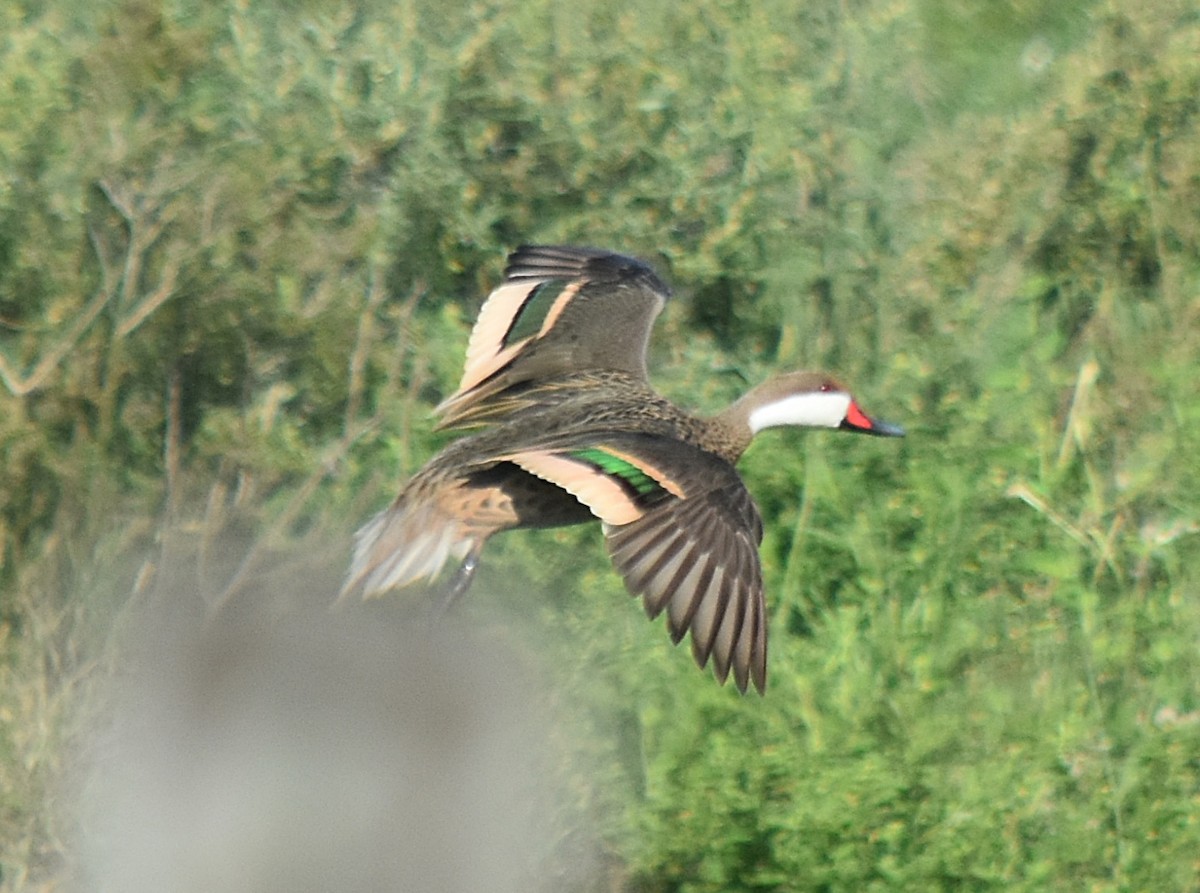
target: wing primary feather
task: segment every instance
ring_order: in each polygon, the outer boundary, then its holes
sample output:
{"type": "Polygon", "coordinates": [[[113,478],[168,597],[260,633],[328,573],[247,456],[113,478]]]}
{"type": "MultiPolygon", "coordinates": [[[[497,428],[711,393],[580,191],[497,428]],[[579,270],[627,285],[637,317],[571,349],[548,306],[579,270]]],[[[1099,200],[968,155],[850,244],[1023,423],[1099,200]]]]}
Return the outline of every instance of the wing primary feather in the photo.
{"type": "Polygon", "coordinates": [[[730,584],[721,589],[720,597],[721,603],[720,611],[716,617],[719,627],[711,631],[706,645],[708,654],[712,654],[714,664],[720,668],[721,682],[725,682],[731,664],[736,665],[737,661],[734,657],[733,650],[738,640],[738,636],[745,627],[745,607],[739,594],[742,584],[737,577],[732,577],[730,584]]]}
{"type": "MultiPolygon", "coordinates": [[[[722,680],[727,677],[730,661],[729,657],[736,642],[736,633],[739,625],[729,617],[718,617],[719,626],[715,629],[710,628],[703,635],[699,635],[697,630],[693,630],[693,638],[704,648],[706,642],[713,659],[715,671],[722,680]]],[[[736,576],[731,576],[722,588],[727,594],[731,589],[735,590],[740,585],[736,576]]],[[[730,596],[726,595],[727,604],[730,596]]]]}
{"type": "MultiPolygon", "coordinates": [[[[720,680],[724,682],[728,674],[729,664],[729,653],[715,653],[713,648],[722,627],[731,623],[735,630],[740,630],[743,620],[741,607],[735,598],[731,607],[731,588],[736,588],[736,580],[733,586],[722,587],[711,612],[711,625],[702,636],[697,637],[695,628],[693,632],[693,645],[694,655],[699,665],[704,666],[710,656],[713,656],[720,680]]],[[[736,631],[732,637],[736,640],[736,631]]]]}
{"type": "MultiPolygon", "coordinates": [[[[767,685],[767,658],[768,654],[767,617],[764,604],[760,603],[760,618],[755,634],[755,642],[752,654],[751,669],[751,675],[755,686],[760,694],[765,694],[767,685]]],[[[761,587],[758,596],[761,600],[761,587]]]]}
{"type": "Polygon", "coordinates": [[[760,612],[754,602],[754,594],[746,587],[742,587],[738,600],[744,603],[743,611],[745,618],[742,627],[734,638],[734,646],[731,651],[733,669],[737,686],[742,693],[746,691],[754,656],[754,644],[757,638],[757,631],[760,620],[760,612]]]}
{"type": "Polygon", "coordinates": [[[669,551],[665,555],[665,563],[659,563],[653,576],[645,576],[642,588],[646,610],[649,616],[656,617],[669,605],[674,589],[663,583],[663,579],[673,579],[689,570],[686,566],[686,555],[681,551],[669,551]]]}
{"type": "Polygon", "coordinates": [[[704,553],[697,559],[698,578],[685,589],[681,587],[673,593],[670,602],[671,611],[669,615],[672,637],[676,644],[691,627],[698,608],[703,603],[710,597],[714,577],[721,571],[711,553],[704,553]]]}

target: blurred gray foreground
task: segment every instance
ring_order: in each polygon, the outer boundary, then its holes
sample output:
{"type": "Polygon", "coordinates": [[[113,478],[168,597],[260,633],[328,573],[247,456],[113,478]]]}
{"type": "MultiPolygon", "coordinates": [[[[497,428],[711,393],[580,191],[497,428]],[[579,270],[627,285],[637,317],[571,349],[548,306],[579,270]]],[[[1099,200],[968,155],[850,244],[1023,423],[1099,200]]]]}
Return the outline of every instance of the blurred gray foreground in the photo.
{"type": "Polygon", "coordinates": [[[283,619],[251,615],[215,621],[148,621],[131,638],[128,661],[103,699],[82,782],[82,883],[87,890],[132,893],[178,891],[507,891],[541,886],[531,875],[548,841],[538,781],[546,736],[528,673],[504,646],[449,620],[433,625],[423,616],[398,617],[385,609],[359,606],[336,613],[313,609],[283,619]]]}

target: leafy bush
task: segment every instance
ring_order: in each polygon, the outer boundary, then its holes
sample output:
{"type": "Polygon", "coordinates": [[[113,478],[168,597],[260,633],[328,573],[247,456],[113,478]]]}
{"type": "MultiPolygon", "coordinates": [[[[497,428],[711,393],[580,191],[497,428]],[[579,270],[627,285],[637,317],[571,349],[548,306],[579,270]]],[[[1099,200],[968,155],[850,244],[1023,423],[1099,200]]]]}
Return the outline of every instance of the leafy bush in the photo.
{"type": "Polygon", "coordinates": [[[976,20],[946,2],[640,4],[636,9],[525,4],[175,4],[132,0],[83,8],[60,2],[6,7],[0,62],[0,682],[0,859],[5,887],[45,884],[70,871],[65,810],[43,808],[86,740],[93,688],[123,656],[122,624],[175,593],[180,611],[234,612],[261,598],[281,613],[338,583],[351,530],[437,447],[427,409],[454,386],[471,317],[515,242],[569,240],[621,248],[654,261],[678,286],[654,344],[654,379],[679,402],[710,410],[777,366],[829,366],[850,381],[868,409],[910,428],[901,444],[771,432],[749,452],[742,470],[768,521],[763,553],[772,618],[771,688],[763,701],[716,688],[628,602],[591,529],[510,535],[491,546],[469,613],[549,669],[543,697],[557,717],[562,832],[546,872],[582,857],[597,888],[697,891],[774,889],[1185,890],[1197,886],[1200,707],[1197,592],[1200,401],[1195,378],[1200,244],[1200,18],[1177,0],[1059,4],[1044,14],[1001,3],[976,20]]]}

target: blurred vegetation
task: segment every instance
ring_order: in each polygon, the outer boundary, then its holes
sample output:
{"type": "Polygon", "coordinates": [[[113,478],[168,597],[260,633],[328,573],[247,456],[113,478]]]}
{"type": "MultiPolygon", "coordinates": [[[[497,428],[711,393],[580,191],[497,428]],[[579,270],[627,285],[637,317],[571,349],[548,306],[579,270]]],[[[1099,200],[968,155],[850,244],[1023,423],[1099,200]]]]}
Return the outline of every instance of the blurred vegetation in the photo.
{"type": "Polygon", "coordinates": [[[71,829],[54,801],[82,732],[78,705],[118,655],[113,634],[172,580],[187,579],[196,611],[228,610],[282,579],[339,580],[352,531],[437,447],[427,410],[454,386],[473,312],[519,241],[575,241],[621,249],[651,259],[678,287],[655,338],[655,381],[680,402],[711,410],[775,367],[829,367],[851,382],[867,409],[910,429],[903,443],[771,432],[747,456],[743,472],[768,521],[763,553],[773,625],[770,693],[762,700],[715,687],[626,598],[592,529],[511,535],[492,545],[470,610],[509,633],[552,669],[546,691],[561,719],[564,801],[556,860],[594,865],[595,890],[1196,890],[1200,880],[1200,421],[1200,12],[1183,0],[971,4],[938,0],[601,5],[581,9],[553,3],[195,3],[128,0],[91,4],[10,2],[0,12],[0,867],[3,889],[47,889],[72,868],[71,829]]]}

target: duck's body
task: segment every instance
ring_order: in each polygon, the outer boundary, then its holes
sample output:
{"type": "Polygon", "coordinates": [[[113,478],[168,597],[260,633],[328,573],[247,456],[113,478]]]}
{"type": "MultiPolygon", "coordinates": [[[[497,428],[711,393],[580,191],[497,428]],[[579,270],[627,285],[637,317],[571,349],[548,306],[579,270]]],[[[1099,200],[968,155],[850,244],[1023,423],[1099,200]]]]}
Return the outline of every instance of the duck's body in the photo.
{"type": "Polygon", "coordinates": [[[488,299],[473,334],[462,385],[440,408],[444,426],[489,425],[447,446],[414,475],[394,502],[359,531],[346,590],[371,595],[435,576],[451,556],[463,560],[451,597],[466,588],[487,538],[501,531],[521,527],[553,527],[600,519],[613,563],[652,617],[665,610],[674,642],[691,632],[694,657],[702,667],[711,657],[721,682],[732,672],[741,691],[751,682],[762,692],[766,678],[766,616],[758,551],[763,531],[759,513],[733,466],[761,428],[785,425],[842,428],[890,436],[902,432],[865,416],[842,387],[822,373],[790,373],[758,386],[722,413],[706,419],[692,415],[655,393],[645,379],[645,335],[666,298],[665,286],[638,261],[590,249],[524,248],[510,258],[509,277],[488,299]],[[618,303],[638,321],[632,334],[604,326],[606,302],[618,303]],[[538,320],[518,336],[521,311],[547,287],[554,291],[538,320]]]}

